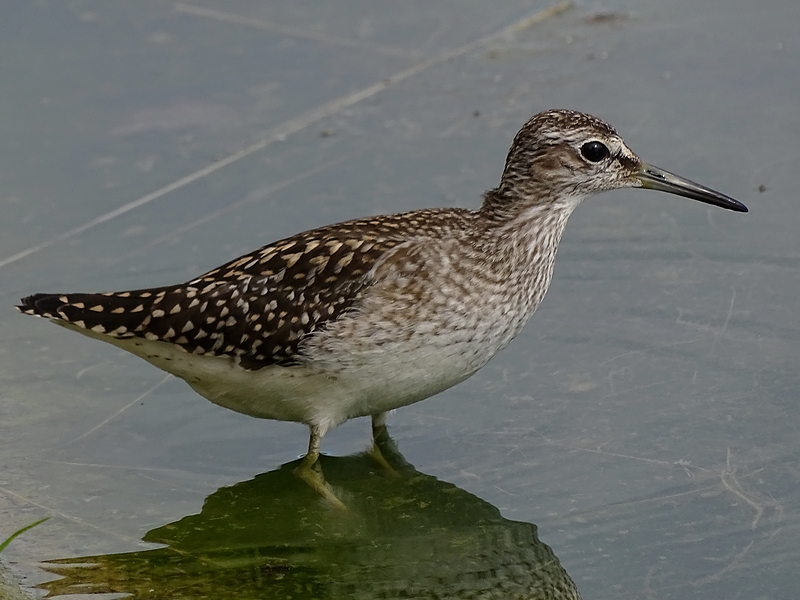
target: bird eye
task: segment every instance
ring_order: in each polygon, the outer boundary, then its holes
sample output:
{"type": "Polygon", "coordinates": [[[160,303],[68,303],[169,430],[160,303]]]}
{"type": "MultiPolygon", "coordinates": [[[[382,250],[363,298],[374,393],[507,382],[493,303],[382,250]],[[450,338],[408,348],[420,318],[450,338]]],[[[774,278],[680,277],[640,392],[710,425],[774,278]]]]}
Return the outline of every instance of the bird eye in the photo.
{"type": "Polygon", "coordinates": [[[610,155],[609,149],[602,143],[598,141],[590,141],[581,146],[580,150],[582,155],[591,162],[598,162],[606,158],[610,155]]]}

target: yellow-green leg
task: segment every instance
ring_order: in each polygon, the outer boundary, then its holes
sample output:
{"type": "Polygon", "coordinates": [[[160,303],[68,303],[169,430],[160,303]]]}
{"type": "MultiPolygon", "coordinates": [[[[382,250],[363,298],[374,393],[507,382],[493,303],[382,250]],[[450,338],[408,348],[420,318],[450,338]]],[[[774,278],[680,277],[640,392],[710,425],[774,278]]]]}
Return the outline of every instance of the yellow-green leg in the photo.
{"type": "Polygon", "coordinates": [[[324,430],[318,425],[312,425],[310,428],[310,434],[309,449],[299,466],[295,468],[294,474],[302,480],[321,496],[331,503],[334,507],[346,510],[346,506],[341,502],[325,479],[318,461],[320,450],[320,446],[321,440],[324,434],[324,430]]]}
{"type": "Polygon", "coordinates": [[[372,427],[373,441],[370,449],[368,453],[370,456],[390,478],[400,478],[399,474],[391,465],[386,458],[381,450],[381,446],[388,443],[393,444],[386,427],[386,413],[384,412],[372,416],[372,427]]]}

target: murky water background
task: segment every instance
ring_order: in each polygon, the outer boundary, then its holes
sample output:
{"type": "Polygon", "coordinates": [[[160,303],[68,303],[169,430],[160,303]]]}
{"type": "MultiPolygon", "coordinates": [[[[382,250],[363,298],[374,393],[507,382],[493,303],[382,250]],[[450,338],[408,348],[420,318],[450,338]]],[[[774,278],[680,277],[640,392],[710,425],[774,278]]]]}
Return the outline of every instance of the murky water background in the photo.
{"type": "MultiPolygon", "coordinates": [[[[287,577],[322,597],[349,580],[342,597],[373,593],[341,565],[367,564],[386,581],[428,575],[406,566],[425,549],[467,547],[442,570],[462,582],[461,569],[501,539],[532,549],[550,547],[585,598],[795,598],[800,560],[800,212],[795,173],[799,161],[800,5],[791,0],[583,3],[533,24],[524,19],[550,6],[545,2],[268,2],[230,2],[9,2],[0,9],[0,509],[0,538],[46,514],[53,518],[15,541],[2,556],[28,587],[53,578],[40,570],[39,561],[123,553],[100,561],[99,577],[133,593],[143,576],[154,577],[141,597],[170,597],[175,573],[155,567],[186,553],[179,523],[204,523],[203,502],[236,505],[218,531],[253,528],[289,505],[321,520],[313,549],[303,529],[289,527],[262,541],[207,537],[218,550],[246,550],[247,560],[222,553],[192,566],[190,581],[224,580],[227,590],[259,571],[254,597],[279,597],[287,577]],[[325,438],[326,473],[360,507],[362,522],[334,519],[279,469],[305,451],[306,431],[299,425],[258,421],[212,406],[179,381],[120,351],[15,313],[14,301],[31,292],[137,288],[181,281],[273,239],[336,220],[430,206],[478,206],[481,191],[496,185],[511,138],[532,113],[555,106],[585,110],[610,121],[645,160],[734,196],[752,209],[743,216],[654,192],[628,191],[593,198],[573,215],[561,247],[553,285],[542,307],[512,346],[467,383],[392,415],[389,430],[426,491],[386,479],[388,499],[356,457],[370,439],[366,420],[349,422],[325,438]],[[408,522],[429,528],[415,538],[374,516],[394,515],[404,502],[430,512],[408,511],[408,522]],[[216,579],[201,567],[241,566],[216,579]],[[448,517],[461,511],[491,535],[448,517]],[[370,542],[389,550],[363,557],[370,542]],[[460,499],[448,508],[443,488],[460,499]],[[277,561],[280,544],[295,550],[277,561]],[[360,503],[367,487],[378,500],[360,503]],[[169,542],[172,554],[148,542],[169,542]]],[[[494,569],[495,580],[512,581],[512,572],[494,569]]]]}

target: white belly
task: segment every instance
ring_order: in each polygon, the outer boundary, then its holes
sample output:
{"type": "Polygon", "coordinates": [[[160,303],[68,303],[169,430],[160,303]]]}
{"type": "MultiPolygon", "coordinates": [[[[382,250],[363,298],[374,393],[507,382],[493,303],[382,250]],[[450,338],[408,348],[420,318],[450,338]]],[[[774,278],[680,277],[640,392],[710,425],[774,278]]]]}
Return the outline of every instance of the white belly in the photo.
{"type": "Polygon", "coordinates": [[[189,354],[173,344],[139,338],[119,339],[68,326],[66,327],[117,346],[186,381],[193,389],[213,403],[253,417],[324,425],[327,430],[350,418],[377,414],[419,401],[446,389],[464,380],[477,370],[465,362],[458,351],[444,359],[434,344],[428,352],[425,348],[396,355],[377,354],[357,366],[351,364],[329,369],[324,366],[271,366],[256,370],[244,370],[232,358],[189,354]]]}

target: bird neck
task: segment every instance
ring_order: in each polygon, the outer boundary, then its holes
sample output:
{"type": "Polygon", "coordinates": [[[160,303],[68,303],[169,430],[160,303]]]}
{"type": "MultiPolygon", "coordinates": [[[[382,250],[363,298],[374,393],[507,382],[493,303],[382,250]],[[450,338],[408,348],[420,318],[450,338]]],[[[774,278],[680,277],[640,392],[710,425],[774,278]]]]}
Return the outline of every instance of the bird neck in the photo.
{"type": "Polygon", "coordinates": [[[485,193],[483,204],[476,214],[482,225],[481,229],[494,250],[504,254],[522,252],[520,259],[524,259],[532,252],[537,254],[543,252],[555,254],[569,216],[583,199],[582,197],[565,195],[555,199],[534,194],[525,194],[502,186],[485,193]]]}
{"type": "Polygon", "coordinates": [[[517,196],[510,191],[507,187],[502,185],[499,187],[488,191],[484,193],[483,203],[478,212],[482,218],[491,223],[501,223],[513,217],[515,200],[517,196]]]}
{"type": "Polygon", "coordinates": [[[476,215],[482,222],[481,251],[488,260],[497,277],[514,285],[509,289],[516,289],[518,294],[526,298],[526,312],[531,314],[544,296],[550,282],[558,246],[568,219],[574,209],[580,202],[581,198],[566,198],[556,201],[549,199],[545,202],[511,194],[506,190],[499,188],[486,193],[483,205],[476,215]]]}

